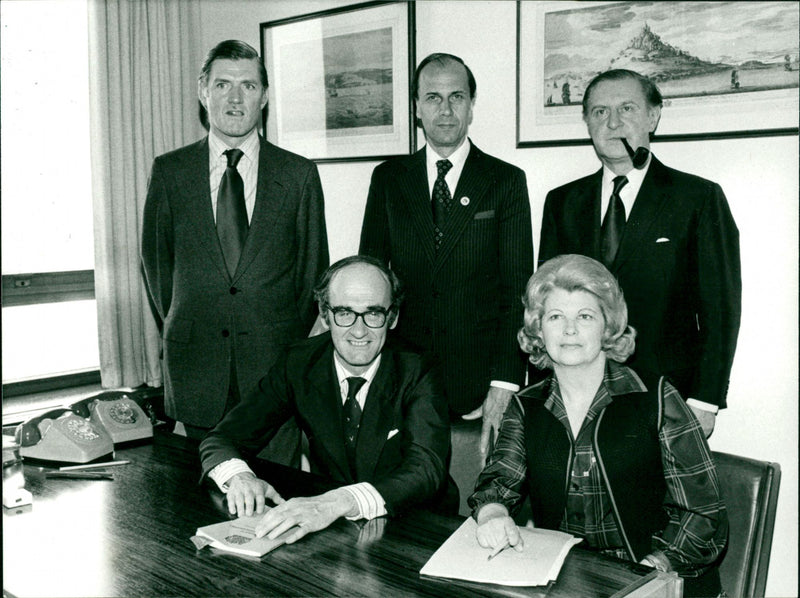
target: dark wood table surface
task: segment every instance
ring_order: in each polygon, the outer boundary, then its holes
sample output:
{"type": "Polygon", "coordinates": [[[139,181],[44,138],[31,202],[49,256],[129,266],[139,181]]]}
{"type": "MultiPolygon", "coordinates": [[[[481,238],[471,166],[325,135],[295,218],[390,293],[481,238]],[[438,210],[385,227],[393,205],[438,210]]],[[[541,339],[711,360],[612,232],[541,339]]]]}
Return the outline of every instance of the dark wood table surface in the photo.
{"type": "MultiPolygon", "coordinates": [[[[653,578],[649,568],[572,548],[557,581],[548,588],[515,588],[421,577],[418,570],[463,520],[417,510],[398,519],[381,519],[365,524],[343,520],[292,545],[279,548],[258,560],[221,553],[213,549],[197,550],[190,540],[197,528],[228,518],[220,492],[198,482],[200,469],[196,442],[157,430],[153,441],[116,451],[116,459],[129,459],[132,463],[112,468],[114,481],[45,479],[45,470],[25,462],[26,487],[34,494],[33,505],[18,512],[5,510],[3,521],[3,588],[6,596],[413,596],[516,596],[581,597],[623,595],[653,578]]],[[[266,462],[257,472],[275,486],[284,497],[317,494],[329,487],[323,479],[266,462]]]]}

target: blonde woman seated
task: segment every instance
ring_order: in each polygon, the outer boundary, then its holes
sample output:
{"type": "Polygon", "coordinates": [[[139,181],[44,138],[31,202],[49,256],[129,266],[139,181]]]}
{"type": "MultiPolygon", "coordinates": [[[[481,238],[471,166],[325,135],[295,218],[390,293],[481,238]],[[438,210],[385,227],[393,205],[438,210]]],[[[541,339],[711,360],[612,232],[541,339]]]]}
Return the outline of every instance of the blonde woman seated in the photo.
{"type": "Polygon", "coordinates": [[[684,596],[716,596],[721,590],[716,564],[727,540],[728,520],[720,495],[716,470],[701,426],[673,386],[661,377],[637,373],[622,364],[635,350],[635,332],[627,323],[627,307],[615,278],[598,261],[579,255],[563,255],[546,262],[528,281],[525,297],[524,327],[517,333],[520,345],[535,365],[554,369],[551,377],[520,392],[507,409],[494,450],[468,501],[478,524],[477,537],[482,547],[493,548],[507,543],[520,551],[522,542],[512,515],[529,495],[535,526],[560,530],[584,538],[583,546],[614,556],[643,563],[663,571],[675,571],[684,578],[684,596]]]}

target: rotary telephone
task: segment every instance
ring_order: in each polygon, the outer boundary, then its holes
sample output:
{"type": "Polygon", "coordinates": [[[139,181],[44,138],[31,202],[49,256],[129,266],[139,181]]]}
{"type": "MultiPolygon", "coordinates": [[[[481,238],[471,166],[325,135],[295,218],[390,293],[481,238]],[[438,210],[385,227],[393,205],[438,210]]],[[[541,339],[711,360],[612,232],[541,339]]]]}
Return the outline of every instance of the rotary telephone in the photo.
{"type": "Polygon", "coordinates": [[[20,445],[20,456],[29,458],[50,461],[77,463],[86,463],[113,453],[113,441],[105,430],[67,408],[56,408],[18,425],[15,431],[15,442],[20,445]]]}
{"type": "MultiPolygon", "coordinates": [[[[132,397],[136,396],[140,400],[150,397],[144,395],[149,392],[140,390],[132,392],[117,390],[103,392],[87,398],[71,405],[70,409],[78,415],[88,419],[94,424],[104,429],[110,436],[114,444],[150,438],[153,436],[153,426],[151,421],[137,401],[132,397]]],[[[151,392],[159,393],[155,390],[151,392]]]]}

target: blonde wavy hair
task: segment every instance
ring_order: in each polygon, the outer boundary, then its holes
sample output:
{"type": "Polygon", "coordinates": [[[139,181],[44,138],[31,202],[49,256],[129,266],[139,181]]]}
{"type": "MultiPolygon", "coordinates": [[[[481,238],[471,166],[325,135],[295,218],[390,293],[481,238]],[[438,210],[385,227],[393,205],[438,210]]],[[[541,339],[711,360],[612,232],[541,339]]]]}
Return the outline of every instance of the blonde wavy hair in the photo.
{"type": "Polygon", "coordinates": [[[554,367],[546,351],[541,332],[541,321],[544,311],[545,300],[554,289],[559,288],[568,292],[583,291],[594,295],[597,299],[605,321],[605,329],[601,346],[609,359],[622,363],[634,352],[636,331],[628,323],[627,308],[622,291],[615,277],[600,262],[582,255],[569,254],[556,257],[543,264],[529,279],[523,299],[524,309],[524,324],[516,336],[522,351],[530,355],[529,361],[541,369],[554,367]]]}

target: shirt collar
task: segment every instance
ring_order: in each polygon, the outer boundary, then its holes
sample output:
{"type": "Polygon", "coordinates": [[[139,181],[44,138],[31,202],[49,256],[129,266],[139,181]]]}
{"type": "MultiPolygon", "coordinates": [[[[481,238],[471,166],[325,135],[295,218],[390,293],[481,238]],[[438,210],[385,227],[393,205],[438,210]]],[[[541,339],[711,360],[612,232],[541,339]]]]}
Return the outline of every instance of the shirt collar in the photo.
{"type": "Polygon", "coordinates": [[[638,392],[647,392],[647,387],[638,375],[631,369],[611,359],[607,359],[604,377],[604,384],[611,396],[615,396],[638,392]]]}
{"type": "Polygon", "coordinates": [[[432,168],[433,172],[436,172],[436,161],[447,159],[453,164],[452,171],[460,172],[467,159],[471,145],[469,138],[465,138],[461,145],[449,156],[445,158],[441,156],[428,144],[426,147],[426,160],[429,170],[432,168]]]}
{"type": "MultiPolygon", "coordinates": [[[[260,145],[257,128],[254,128],[238,147],[243,153],[246,158],[252,162],[256,162],[260,145]]],[[[227,150],[232,148],[217,136],[215,135],[213,131],[209,131],[209,153],[212,158],[217,160],[227,150]]]]}
{"type": "MultiPolygon", "coordinates": [[[[608,358],[603,380],[603,384],[610,398],[636,392],[647,392],[647,387],[638,375],[632,369],[608,358]]],[[[545,407],[552,411],[557,395],[561,401],[557,378],[552,374],[538,392],[540,397],[545,400],[545,407]]],[[[602,393],[597,393],[590,409],[596,406],[602,393]]],[[[521,393],[521,397],[530,395],[521,393]]]]}
{"type": "Polygon", "coordinates": [[[348,369],[336,352],[334,350],[334,365],[336,370],[338,382],[341,386],[348,377],[360,377],[365,379],[367,385],[371,383],[374,378],[380,363],[382,355],[380,353],[378,356],[363,374],[355,374],[349,371],[348,369]]]}
{"type": "MultiPolygon", "coordinates": [[[[638,191],[649,168],[652,158],[652,154],[651,154],[645,167],[641,169],[636,169],[634,168],[625,175],[628,180],[627,187],[638,191]]],[[[618,175],[606,166],[604,164],[603,169],[603,189],[613,189],[613,181],[618,175]]],[[[609,197],[612,192],[609,191],[609,197]]]]}

